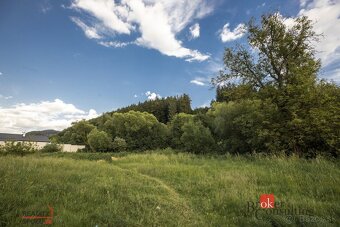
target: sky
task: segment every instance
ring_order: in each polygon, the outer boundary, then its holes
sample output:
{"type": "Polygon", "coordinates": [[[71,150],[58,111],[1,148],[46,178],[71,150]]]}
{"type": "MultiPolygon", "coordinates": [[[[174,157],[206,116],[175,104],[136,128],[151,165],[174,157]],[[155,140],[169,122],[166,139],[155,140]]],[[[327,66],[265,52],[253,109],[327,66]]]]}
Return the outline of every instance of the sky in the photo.
{"type": "Polygon", "coordinates": [[[82,119],[89,119],[109,111],[132,104],[163,97],[179,95],[185,93],[190,95],[193,108],[208,106],[216,94],[209,82],[223,67],[222,57],[224,48],[247,42],[244,24],[253,18],[259,21],[261,14],[278,11],[289,22],[294,17],[306,15],[315,22],[314,27],[316,32],[323,35],[316,45],[317,57],[321,59],[323,65],[319,77],[340,83],[340,0],[273,0],[267,1],[229,0],[35,0],[1,0],[0,5],[0,132],[19,133],[35,130],[50,129],[62,130],[75,121],[82,119]]]}

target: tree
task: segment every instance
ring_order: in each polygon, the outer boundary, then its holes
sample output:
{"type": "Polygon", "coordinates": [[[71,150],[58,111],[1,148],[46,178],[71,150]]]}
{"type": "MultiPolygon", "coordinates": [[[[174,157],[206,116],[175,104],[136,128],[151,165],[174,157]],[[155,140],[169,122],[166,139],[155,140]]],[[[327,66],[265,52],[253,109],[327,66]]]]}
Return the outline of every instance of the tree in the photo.
{"type": "Polygon", "coordinates": [[[110,137],[104,131],[100,131],[96,128],[94,128],[88,135],[88,143],[90,147],[93,152],[107,152],[112,146],[112,142],[110,137]]]}
{"type": "Polygon", "coordinates": [[[183,125],[193,119],[194,117],[193,115],[182,113],[178,113],[180,114],[175,115],[172,120],[169,124],[170,133],[171,139],[171,146],[178,149],[182,147],[183,145],[181,141],[181,137],[183,133],[182,126],[183,128],[183,125]]]}
{"type": "Polygon", "coordinates": [[[205,154],[210,152],[214,152],[215,146],[215,142],[209,129],[203,126],[203,124],[199,121],[189,120],[189,121],[185,123],[182,127],[183,134],[182,135],[180,139],[186,151],[198,154],[205,154]]]}
{"type": "MultiPolygon", "coordinates": [[[[285,20],[279,13],[262,16],[261,24],[256,24],[253,20],[247,25],[249,47],[239,45],[235,48],[226,48],[224,56],[225,71],[221,71],[220,75],[212,81],[219,89],[222,85],[227,85],[226,89],[218,90],[218,96],[224,101],[234,101],[242,104],[242,100],[251,99],[255,102],[259,102],[263,109],[259,109],[255,106],[247,112],[238,111],[240,115],[232,117],[232,125],[237,130],[243,130],[242,121],[236,119],[245,119],[254,114],[266,115],[265,109],[269,106],[272,116],[263,118],[263,122],[258,124],[258,128],[254,127],[254,131],[249,133],[242,133],[238,139],[249,141],[258,136],[269,138],[271,142],[265,141],[264,151],[283,151],[287,154],[296,153],[300,155],[312,157],[321,152],[331,153],[334,157],[340,151],[335,138],[340,136],[337,128],[339,104],[339,86],[317,81],[317,74],[321,65],[319,60],[315,58],[315,51],[312,44],[320,37],[313,30],[312,23],[307,17],[303,16],[294,19],[294,23],[288,26],[285,20]],[[321,91],[321,87],[328,88],[321,91]],[[246,92],[249,88],[250,93],[246,92]],[[333,122],[328,124],[325,122],[333,122]]],[[[224,111],[236,111],[238,103],[230,106],[224,111]]],[[[251,121],[250,117],[247,121],[251,121]]]]}
{"type": "Polygon", "coordinates": [[[246,99],[235,102],[214,103],[212,108],[207,114],[213,118],[212,126],[218,142],[221,153],[231,152],[232,153],[249,153],[266,151],[271,152],[277,152],[277,147],[272,148],[273,144],[280,139],[275,132],[275,107],[269,103],[264,103],[260,100],[248,100],[246,99]]]}
{"type": "Polygon", "coordinates": [[[159,122],[155,116],[146,112],[130,111],[126,113],[113,113],[113,125],[116,135],[117,136],[125,139],[128,145],[128,148],[132,150],[142,150],[149,149],[160,148],[167,144],[167,140],[168,130],[164,124],[159,122]]]}
{"type": "Polygon", "coordinates": [[[80,120],[82,121],[72,123],[72,126],[64,130],[56,135],[52,136],[52,141],[56,143],[65,143],[79,145],[85,145],[88,147],[89,145],[87,141],[87,137],[90,132],[96,127],[87,121],[83,120],[80,120]]]}
{"type": "Polygon", "coordinates": [[[312,29],[312,21],[304,16],[296,18],[293,27],[288,27],[285,23],[285,19],[278,13],[267,15],[262,16],[261,25],[257,25],[251,20],[248,25],[248,40],[250,48],[257,54],[251,53],[250,49],[240,45],[236,48],[226,48],[224,56],[224,63],[229,72],[226,73],[222,71],[220,76],[214,80],[214,84],[224,83],[236,78],[241,80],[241,84],[248,84],[257,89],[265,88],[267,86],[271,86],[277,90],[284,91],[289,85],[315,81],[317,73],[320,68],[320,60],[316,60],[314,56],[315,51],[310,41],[317,40],[318,36],[312,29]]]}
{"type": "Polygon", "coordinates": [[[256,97],[256,90],[251,85],[247,84],[242,84],[238,85],[230,83],[226,84],[222,85],[224,86],[217,86],[216,91],[216,101],[219,102],[223,102],[236,101],[244,99],[251,99],[256,97]]]}

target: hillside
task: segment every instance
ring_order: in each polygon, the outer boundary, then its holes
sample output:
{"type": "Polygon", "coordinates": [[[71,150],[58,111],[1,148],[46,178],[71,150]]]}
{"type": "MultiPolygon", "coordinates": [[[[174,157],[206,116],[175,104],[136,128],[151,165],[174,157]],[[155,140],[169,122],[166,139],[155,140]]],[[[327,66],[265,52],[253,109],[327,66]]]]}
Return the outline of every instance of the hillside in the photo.
{"type": "Polygon", "coordinates": [[[46,136],[48,137],[58,134],[60,131],[50,129],[50,130],[35,131],[31,131],[26,133],[27,136],[32,135],[46,136]]]}

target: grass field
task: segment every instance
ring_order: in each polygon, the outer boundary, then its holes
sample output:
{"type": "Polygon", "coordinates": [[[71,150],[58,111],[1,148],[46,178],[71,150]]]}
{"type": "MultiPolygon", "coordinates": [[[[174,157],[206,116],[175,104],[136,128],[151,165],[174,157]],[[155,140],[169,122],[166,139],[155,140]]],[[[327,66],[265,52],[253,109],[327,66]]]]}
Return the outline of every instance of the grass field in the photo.
{"type": "Polygon", "coordinates": [[[0,226],[17,226],[38,222],[33,220],[23,220],[21,216],[48,214],[48,204],[54,208],[54,225],[59,226],[288,226],[340,226],[340,170],[338,162],[319,159],[309,161],[296,158],[262,157],[239,157],[235,156],[209,157],[198,156],[165,150],[145,153],[100,154],[78,153],[68,154],[62,153],[29,155],[22,157],[8,156],[0,157],[0,226]],[[260,195],[273,193],[276,200],[286,203],[281,209],[259,209],[256,214],[248,211],[248,201],[257,202],[260,195]],[[295,214],[289,213],[295,209],[295,214]]]}

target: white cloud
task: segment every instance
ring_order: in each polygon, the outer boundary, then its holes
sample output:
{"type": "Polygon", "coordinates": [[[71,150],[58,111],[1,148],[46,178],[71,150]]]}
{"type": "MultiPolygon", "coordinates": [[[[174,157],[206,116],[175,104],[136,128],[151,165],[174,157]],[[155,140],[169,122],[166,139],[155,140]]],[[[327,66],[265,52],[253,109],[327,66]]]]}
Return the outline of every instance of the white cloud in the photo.
{"type": "Polygon", "coordinates": [[[137,98],[139,96],[136,94],[134,94],[134,98],[137,98]]]}
{"type": "Polygon", "coordinates": [[[196,24],[192,25],[189,29],[191,37],[191,39],[195,39],[199,37],[200,35],[200,26],[197,22],[196,24]]]}
{"type": "Polygon", "coordinates": [[[310,19],[315,22],[314,27],[314,31],[321,34],[325,37],[321,37],[320,42],[316,44],[317,48],[318,54],[317,56],[321,58],[324,67],[336,63],[340,63],[340,38],[339,34],[340,28],[340,0],[313,0],[309,1],[305,0],[300,0],[300,5],[302,8],[299,13],[299,15],[306,15],[310,19]]]}
{"type": "Polygon", "coordinates": [[[322,73],[322,77],[324,77],[337,83],[338,84],[340,84],[340,68],[334,68],[336,69],[331,69],[326,71],[328,72],[322,73]]]}
{"type": "Polygon", "coordinates": [[[208,86],[210,82],[210,78],[200,77],[196,77],[195,79],[190,81],[190,83],[200,86],[208,86]]]}
{"type": "Polygon", "coordinates": [[[205,83],[201,81],[197,80],[191,80],[190,83],[195,84],[201,86],[205,86],[205,83]]]}
{"type": "Polygon", "coordinates": [[[17,104],[7,108],[0,107],[0,132],[16,133],[20,133],[24,131],[51,129],[61,130],[70,126],[72,122],[77,121],[83,119],[88,119],[93,118],[99,116],[95,110],[91,109],[87,112],[84,111],[77,108],[72,104],[68,104],[59,99],[55,99],[54,101],[42,101],[38,103],[33,103],[27,104],[23,103],[17,104]]]}
{"type": "MultiPolygon", "coordinates": [[[[213,8],[207,4],[205,0],[123,0],[119,1],[121,2],[110,0],[88,1],[86,0],[74,0],[70,8],[86,13],[91,16],[89,23],[93,24],[84,28],[94,28],[104,35],[103,39],[113,37],[118,38],[120,34],[130,35],[137,32],[140,36],[135,40],[131,42],[140,46],[157,50],[163,54],[168,56],[172,56],[185,59],[188,61],[203,61],[209,58],[209,55],[200,53],[198,50],[194,50],[183,47],[182,42],[175,37],[180,33],[187,25],[195,19],[203,17],[212,12],[213,8]]],[[[115,47],[117,45],[107,45],[115,47]]]]}
{"type": "Polygon", "coordinates": [[[211,101],[207,101],[198,107],[203,108],[210,107],[210,105],[211,101]]]}
{"type": "Polygon", "coordinates": [[[101,42],[97,42],[101,45],[107,47],[122,48],[130,44],[133,44],[133,42],[125,42],[109,41],[99,41],[101,42]]]}
{"type": "Polygon", "coordinates": [[[6,100],[11,99],[14,97],[12,96],[5,96],[1,94],[0,95],[0,99],[5,99],[6,100]]]}
{"type": "Polygon", "coordinates": [[[235,40],[241,38],[245,34],[246,30],[245,25],[241,23],[242,24],[238,24],[236,28],[233,28],[235,29],[231,31],[229,27],[229,23],[228,23],[223,26],[222,30],[220,30],[220,37],[222,41],[223,42],[227,42],[235,40]]]}
{"type": "Polygon", "coordinates": [[[4,73],[0,72],[0,76],[4,75],[2,74],[4,73]]]}
{"type": "Polygon", "coordinates": [[[71,16],[71,20],[82,29],[85,35],[90,39],[98,39],[102,38],[98,33],[97,29],[93,27],[91,27],[87,25],[78,18],[72,17],[71,16]]]}
{"type": "Polygon", "coordinates": [[[43,1],[40,7],[41,8],[41,12],[45,14],[52,9],[52,5],[51,5],[50,1],[46,0],[44,1],[43,1]]]}
{"type": "Polygon", "coordinates": [[[146,95],[148,100],[154,100],[162,98],[160,95],[153,92],[148,91],[144,94],[146,95]]]}

